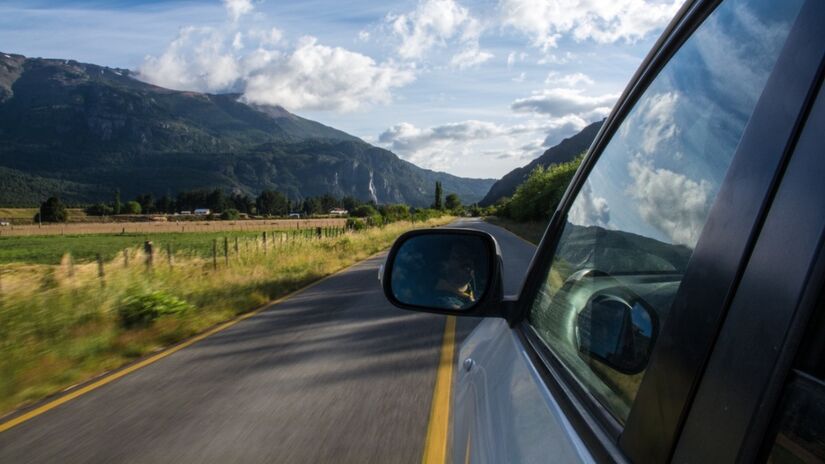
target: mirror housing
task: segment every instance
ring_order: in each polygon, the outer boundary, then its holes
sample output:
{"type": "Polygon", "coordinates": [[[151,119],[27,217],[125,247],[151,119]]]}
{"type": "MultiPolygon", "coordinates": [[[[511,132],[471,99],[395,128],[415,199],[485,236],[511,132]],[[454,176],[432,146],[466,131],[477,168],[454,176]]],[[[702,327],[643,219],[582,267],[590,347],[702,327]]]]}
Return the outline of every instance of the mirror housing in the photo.
{"type": "Polygon", "coordinates": [[[658,334],[659,325],[657,315],[639,298],[627,291],[621,291],[616,287],[592,296],[584,307],[576,316],[575,329],[576,343],[581,357],[594,359],[619,372],[630,375],[640,373],[647,367],[652,349],[658,334]]]}
{"type": "Polygon", "coordinates": [[[484,317],[507,317],[510,305],[503,302],[502,267],[499,246],[491,234],[471,229],[439,228],[414,230],[403,234],[395,241],[387,257],[380,279],[385,296],[390,303],[402,309],[448,315],[484,317]]]}

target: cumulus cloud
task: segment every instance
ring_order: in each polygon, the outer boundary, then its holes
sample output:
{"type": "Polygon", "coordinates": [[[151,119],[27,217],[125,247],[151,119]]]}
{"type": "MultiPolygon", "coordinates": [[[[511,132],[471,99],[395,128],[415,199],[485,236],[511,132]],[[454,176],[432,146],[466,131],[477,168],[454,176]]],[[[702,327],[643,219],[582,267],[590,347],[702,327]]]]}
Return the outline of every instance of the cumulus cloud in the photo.
{"type": "Polygon", "coordinates": [[[545,80],[545,84],[550,85],[560,85],[569,88],[575,88],[581,85],[593,85],[594,81],[587,75],[579,72],[570,74],[561,74],[557,72],[550,72],[545,80]]]}
{"type": "Polygon", "coordinates": [[[208,92],[240,92],[247,103],[280,105],[292,110],[304,109],[346,111],[356,110],[366,105],[388,103],[392,98],[392,91],[415,80],[414,68],[397,64],[390,60],[380,64],[368,56],[341,48],[321,45],[315,37],[307,36],[302,38],[290,49],[283,46],[283,33],[277,28],[240,30],[235,23],[240,16],[251,12],[251,3],[239,1],[224,1],[231,23],[225,27],[184,27],[160,56],[147,56],[139,69],[139,77],[151,83],[172,89],[208,92]]]}
{"type": "Polygon", "coordinates": [[[586,226],[596,226],[608,228],[610,221],[610,210],[607,199],[593,194],[589,179],[583,186],[572,206],[568,214],[568,221],[575,225],[586,226]]]}
{"type": "Polygon", "coordinates": [[[538,92],[528,97],[515,100],[511,105],[512,110],[518,112],[529,112],[549,115],[557,117],[572,115],[588,119],[598,119],[607,115],[619,95],[611,94],[596,96],[585,95],[582,90],[569,88],[555,88],[538,92]]]}
{"type": "Polygon", "coordinates": [[[391,63],[379,64],[369,57],[338,47],[330,47],[318,44],[314,37],[305,37],[299,41],[297,48],[290,54],[284,56],[274,55],[260,67],[248,71],[243,99],[253,103],[276,104],[291,108],[348,111],[356,110],[364,104],[385,103],[391,101],[391,90],[411,82],[414,78],[413,71],[400,68],[391,63]]]}
{"type": "Polygon", "coordinates": [[[706,218],[712,192],[711,183],[703,179],[696,181],[686,176],[664,168],[655,168],[648,159],[637,156],[628,163],[628,171],[633,182],[628,189],[628,194],[636,200],[636,204],[640,217],[647,223],[664,233],[675,244],[681,244],[691,247],[695,246],[706,218]]]}
{"type": "Polygon", "coordinates": [[[652,31],[664,26],[675,14],[683,0],[500,0],[499,7],[502,24],[506,27],[512,28],[528,36],[534,45],[545,50],[555,47],[562,36],[567,35],[578,41],[591,40],[601,43],[609,43],[623,40],[631,42],[642,38],[652,31]]]}
{"type": "Polygon", "coordinates": [[[462,69],[478,65],[493,58],[493,54],[480,49],[479,38],[483,30],[482,24],[470,14],[469,10],[453,0],[422,0],[413,11],[401,14],[388,14],[385,21],[390,25],[392,33],[399,41],[396,51],[400,58],[406,60],[422,60],[434,48],[445,47],[449,44],[458,44],[460,50],[452,55],[450,62],[452,66],[462,69]]]}
{"type": "Polygon", "coordinates": [[[479,163],[479,156],[489,156],[496,159],[531,160],[543,152],[550,134],[562,133],[566,136],[571,135],[579,130],[585,125],[584,121],[573,118],[550,118],[548,119],[535,119],[518,124],[498,124],[486,121],[470,120],[422,128],[406,122],[392,126],[378,136],[377,142],[415,164],[432,169],[446,170],[467,163],[479,163]]]}
{"type": "Polygon", "coordinates": [[[230,18],[233,22],[237,22],[242,16],[249,13],[253,11],[254,7],[251,0],[223,0],[224,7],[225,7],[230,18]]]}

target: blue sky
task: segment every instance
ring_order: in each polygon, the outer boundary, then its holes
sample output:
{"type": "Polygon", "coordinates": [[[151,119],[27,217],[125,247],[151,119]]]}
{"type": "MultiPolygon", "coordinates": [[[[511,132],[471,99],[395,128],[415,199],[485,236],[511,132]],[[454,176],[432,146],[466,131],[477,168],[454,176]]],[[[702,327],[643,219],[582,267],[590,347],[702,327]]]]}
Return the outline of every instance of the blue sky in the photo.
{"type": "Polygon", "coordinates": [[[681,0],[502,0],[474,2],[447,0],[372,2],[242,0],[178,1],[141,0],[83,1],[11,0],[0,3],[0,50],[36,57],[66,58],[138,71],[139,78],[165,87],[210,92],[239,92],[250,103],[279,104],[302,116],[339,128],[392,151],[421,166],[469,177],[498,177],[540,155],[543,150],[606,114],[659,34],[681,4],[681,0]]]}

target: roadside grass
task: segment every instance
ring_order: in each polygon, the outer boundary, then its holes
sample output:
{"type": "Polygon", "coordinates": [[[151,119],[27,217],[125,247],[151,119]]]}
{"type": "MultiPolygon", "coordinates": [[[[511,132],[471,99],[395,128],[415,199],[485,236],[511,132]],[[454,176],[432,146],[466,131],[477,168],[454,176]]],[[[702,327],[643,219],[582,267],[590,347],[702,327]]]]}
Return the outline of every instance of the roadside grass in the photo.
{"type": "MultiPolygon", "coordinates": [[[[141,247],[128,248],[128,262],[122,251],[111,256],[102,263],[102,278],[98,262],[72,262],[66,255],[59,264],[13,263],[0,266],[0,414],[31,402],[197,334],[361,260],[388,247],[401,233],[414,227],[431,227],[448,223],[452,217],[444,217],[423,223],[402,222],[322,239],[298,237],[289,240],[286,233],[271,236],[265,253],[260,235],[239,235],[239,253],[235,253],[233,236],[227,263],[221,252],[216,267],[211,257],[205,258],[199,249],[192,253],[174,252],[171,261],[162,247],[157,247],[150,268],[141,247]],[[153,319],[143,324],[124,325],[124,310],[135,307],[135,301],[144,302],[138,309],[155,311],[153,319]]],[[[122,244],[118,242],[111,247],[120,250],[122,244]]]]}
{"type": "Polygon", "coordinates": [[[537,246],[540,241],[548,225],[547,221],[539,221],[517,222],[510,219],[493,216],[487,216],[484,220],[490,223],[504,228],[537,246]]]}

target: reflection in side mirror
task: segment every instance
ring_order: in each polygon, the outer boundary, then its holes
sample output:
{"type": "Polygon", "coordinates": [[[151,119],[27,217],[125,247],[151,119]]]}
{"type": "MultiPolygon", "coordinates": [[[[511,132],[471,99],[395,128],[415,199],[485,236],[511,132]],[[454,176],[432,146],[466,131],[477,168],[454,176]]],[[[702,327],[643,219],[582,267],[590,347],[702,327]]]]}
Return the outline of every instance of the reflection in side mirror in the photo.
{"type": "Polygon", "coordinates": [[[403,305],[438,310],[467,310],[477,305],[490,289],[496,255],[494,245],[479,234],[433,230],[400,239],[388,263],[389,287],[392,299],[403,305]]]}
{"type": "Polygon", "coordinates": [[[639,301],[629,303],[621,298],[606,294],[598,294],[590,299],[578,315],[576,322],[576,336],[578,348],[581,355],[595,359],[618,371],[627,374],[637,374],[646,368],[655,337],[658,331],[657,320],[652,312],[639,301]]]}

